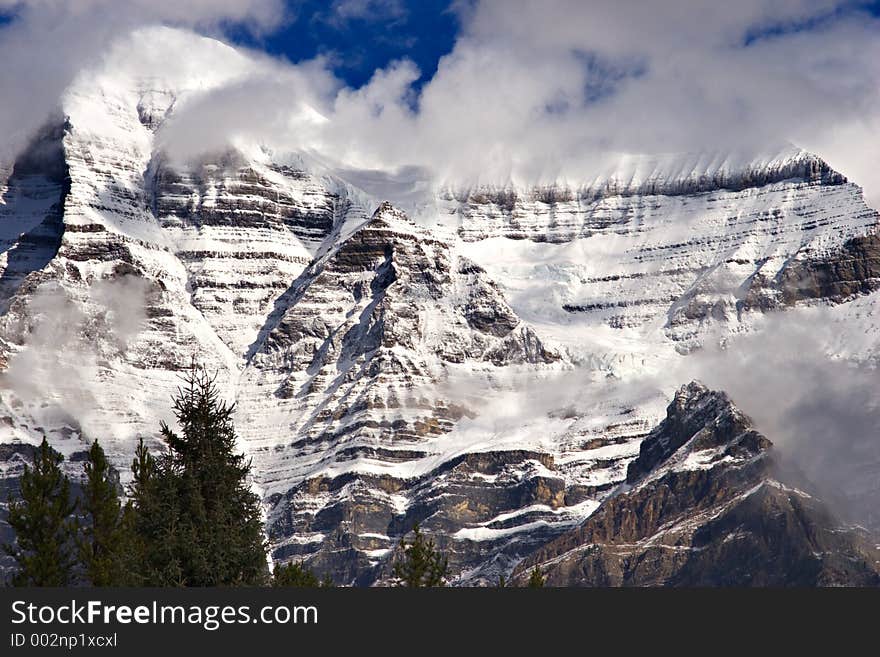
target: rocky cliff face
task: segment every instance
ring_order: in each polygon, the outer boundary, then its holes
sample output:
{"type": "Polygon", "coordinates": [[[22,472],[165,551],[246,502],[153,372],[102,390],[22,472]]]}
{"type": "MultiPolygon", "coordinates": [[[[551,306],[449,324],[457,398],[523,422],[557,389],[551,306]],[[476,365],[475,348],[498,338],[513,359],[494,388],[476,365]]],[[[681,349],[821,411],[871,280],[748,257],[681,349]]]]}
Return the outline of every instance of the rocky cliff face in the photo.
{"type": "Polygon", "coordinates": [[[18,160],[0,187],[0,235],[2,254],[0,258],[0,308],[5,309],[14,293],[29,274],[46,266],[56,254],[60,245],[65,199],[69,188],[67,165],[62,148],[63,125],[52,125],[38,134],[25,152],[18,160]]]}
{"type": "MultiPolygon", "coordinates": [[[[605,179],[569,186],[430,191],[409,215],[355,187],[306,156],[242,142],[187,162],[171,157],[162,130],[178,108],[238,79],[251,65],[246,56],[212,40],[161,29],[136,36],[125,52],[160,47],[179,56],[181,67],[140,72],[117,52],[78,78],[63,98],[64,117],[44,130],[0,180],[0,441],[12,456],[44,435],[68,458],[98,437],[124,478],[138,437],[157,448],[157,422],[168,417],[169,399],[193,356],[216,373],[225,397],[236,403],[241,449],[253,458],[254,486],[264,498],[274,558],[303,560],[342,583],[375,584],[387,576],[393,546],[416,521],[448,551],[457,581],[466,584],[493,583],[534,550],[587,524],[623,499],[621,486],[642,490],[684,450],[728,470],[706,480],[713,468],[673,471],[678,506],[667,508],[649,494],[630,512],[648,524],[613,523],[602,539],[642,541],[668,519],[707,526],[703,511],[722,499],[761,520],[771,507],[816,518],[810,503],[764,478],[767,445],[721,397],[688,392],[657,440],[655,428],[677,381],[666,380],[685,356],[712,339],[750,330],[762,313],[782,308],[794,316],[806,305],[836,303],[840,320],[868,335],[851,357],[880,353],[874,310],[877,274],[876,213],[865,205],[859,188],[816,157],[793,149],[748,160],[683,155],[664,162],[620,161],[605,179]],[[222,64],[210,75],[187,64],[193,50],[222,64]],[[691,438],[722,415],[730,427],[714,427],[698,450],[691,438]],[[737,503],[727,492],[760,482],[763,488],[737,503]]],[[[604,555],[597,563],[610,581],[649,579],[604,555]]],[[[655,580],[688,581],[667,563],[655,580]]],[[[827,551],[851,549],[828,538],[827,551]]]]}
{"type": "Polygon", "coordinates": [[[438,196],[442,208],[459,218],[459,232],[466,241],[474,241],[497,236],[541,242],[566,242],[627,223],[626,215],[637,215],[659,209],[640,200],[650,196],[658,203],[668,197],[698,197],[704,194],[727,195],[793,181],[824,186],[846,185],[848,180],[815,155],[791,148],[760,158],[738,162],[722,154],[713,156],[682,156],[661,158],[631,157],[613,165],[606,176],[583,185],[558,184],[524,188],[481,186],[473,188],[449,188],[441,190],[438,196]]]}
{"type": "MultiPolygon", "coordinates": [[[[246,444],[263,485],[270,493],[270,536],[279,540],[278,557],[316,554],[315,563],[341,580],[363,579],[373,563],[393,545],[393,538],[420,520],[437,529],[446,529],[469,514],[464,506],[478,502],[451,491],[455,484],[440,472],[455,469],[441,460],[445,435],[474,410],[440,392],[449,377],[463,371],[489,387],[491,374],[516,366],[550,366],[562,360],[509,308],[497,287],[476,264],[455,254],[451,246],[411,222],[404,214],[384,202],[366,224],[311,265],[279,300],[253,349],[240,384],[237,418],[248,428],[246,444]]],[[[526,454],[506,454],[509,465],[520,465],[529,458],[526,454]]],[[[538,486],[523,476],[522,486],[538,486]]]]}
{"type": "Polygon", "coordinates": [[[550,586],[800,586],[877,585],[880,581],[880,552],[863,529],[843,525],[823,504],[808,493],[779,481],[772,446],[723,393],[711,391],[694,382],[680,389],[667,410],[667,417],[641,444],[639,456],[628,466],[627,483],[583,524],[540,549],[518,568],[519,579],[528,578],[528,567],[540,566],[550,586]]]}
{"type": "Polygon", "coordinates": [[[186,268],[192,304],[208,321],[224,343],[240,358],[247,354],[275,300],[303,270],[333,230],[346,221],[362,221],[366,218],[364,209],[318,179],[290,166],[253,162],[235,152],[227,152],[208,162],[199,163],[192,171],[179,172],[155,158],[150,169],[149,189],[151,209],[169,240],[176,245],[175,254],[186,268]]]}
{"type": "Polygon", "coordinates": [[[811,256],[808,252],[792,259],[771,279],[757,274],[751,282],[740,308],[747,309],[759,308],[765,310],[794,306],[798,303],[824,301],[834,303],[850,301],[859,296],[873,293],[880,288],[880,236],[873,232],[867,235],[851,238],[831,252],[823,255],[811,256]]]}

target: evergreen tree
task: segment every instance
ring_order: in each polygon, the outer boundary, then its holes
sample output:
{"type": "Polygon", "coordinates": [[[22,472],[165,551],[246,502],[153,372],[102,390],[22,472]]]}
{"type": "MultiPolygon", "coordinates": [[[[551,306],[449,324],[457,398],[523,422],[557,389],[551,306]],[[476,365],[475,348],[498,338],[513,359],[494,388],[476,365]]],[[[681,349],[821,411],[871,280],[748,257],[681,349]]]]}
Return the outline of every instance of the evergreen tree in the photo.
{"type": "Polygon", "coordinates": [[[499,588],[506,588],[507,586],[507,582],[505,577],[502,573],[501,575],[499,575],[498,581],[496,587],[499,588]]]}
{"type": "Polygon", "coordinates": [[[131,467],[133,477],[130,492],[134,499],[144,499],[150,494],[150,487],[156,474],[156,464],[155,460],[146,447],[142,438],[140,438],[131,467]]]}
{"type": "Polygon", "coordinates": [[[136,564],[135,579],[139,585],[152,585],[159,586],[168,584],[158,576],[156,569],[158,556],[148,546],[153,549],[161,548],[160,533],[156,526],[160,519],[157,509],[159,497],[156,493],[157,474],[156,469],[156,462],[140,437],[131,466],[132,480],[128,490],[129,499],[123,510],[123,523],[127,528],[131,541],[129,546],[131,560],[136,564]]]}
{"type": "Polygon", "coordinates": [[[420,527],[417,523],[413,528],[414,536],[412,543],[407,544],[404,537],[400,542],[401,558],[394,563],[394,573],[400,586],[411,587],[436,587],[445,586],[445,581],[448,575],[448,559],[436,549],[434,541],[425,538],[420,531],[420,527]]]}
{"type": "Polygon", "coordinates": [[[182,551],[191,550],[192,546],[183,545],[183,530],[180,525],[181,505],[178,496],[178,478],[173,474],[169,457],[165,454],[155,459],[140,438],[131,468],[132,480],[129,490],[129,501],[124,510],[124,523],[130,528],[132,561],[136,564],[135,577],[139,585],[160,586],[181,586],[187,584],[183,576],[182,551]]]}
{"type": "Polygon", "coordinates": [[[242,455],[235,452],[236,437],[232,421],[233,407],[220,400],[215,381],[194,364],[174,400],[174,410],[180,429],[179,434],[163,423],[160,434],[168,449],[167,453],[155,459],[140,445],[132,469],[134,477],[131,512],[144,559],[143,578],[145,583],[160,586],[177,585],[198,586],[263,584],[268,573],[259,497],[250,490],[247,481],[250,465],[242,455]]]}
{"type": "Polygon", "coordinates": [[[325,576],[324,580],[319,580],[315,573],[301,562],[297,563],[292,562],[290,563],[276,566],[274,570],[272,581],[272,586],[277,587],[305,587],[309,588],[324,587],[333,587],[333,583],[329,576],[325,576]]]}
{"type": "Polygon", "coordinates": [[[86,578],[95,586],[118,586],[130,584],[126,559],[130,548],[117,488],[104,452],[96,440],[91,447],[84,467],[85,479],[83,483],[81,504],[84,523],[78,527],[77,543],[79,557],[86,578]]]}
{"type": "Polygon", "coordinates": [[[542,574],[537,564],[536,564],[530,575],[527,585],[530,588],[540,588],[544,587],[545,583],[545,579],[542,574]]]}
{"type": "Polygon", "coordinates": [[[9,499],[8,521],[16,534],[16,544],[4,546],[5,551],[16,559],[19,569],[11,582],[17,586],[67,586],[71,581],[74,562],[73,551],[73,540],[75,523],[72,517],[76,504],[71,498],[69,481],[60,468],[63,457],[52,449],[44,436],[40,446],[34,450],[33,467],[25,466],[20,482],[21,492],[19,500],[9,499]]]}

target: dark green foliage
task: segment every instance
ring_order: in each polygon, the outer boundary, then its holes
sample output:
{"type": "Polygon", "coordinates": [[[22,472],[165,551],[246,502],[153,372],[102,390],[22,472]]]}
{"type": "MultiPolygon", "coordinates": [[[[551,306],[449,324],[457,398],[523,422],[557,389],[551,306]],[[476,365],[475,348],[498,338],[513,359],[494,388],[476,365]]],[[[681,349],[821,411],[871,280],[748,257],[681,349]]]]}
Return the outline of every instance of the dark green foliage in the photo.
{"type": "Polygon", "coordinates": [[[542,588],[545,584],[545,580],[538,566],[536,564],[531,573],[528,581],[527,586],[531,588],[542,588]]]}
{"type": "Polygon", "coordinates": [[[93,586],[121,586],[132,583],[128,575],[130,566],[127,562],[130,554],[129,536],[118,496],[117,486],[104,452],[96,440],[89,450],[88,459],[85,463],[81,503],[83,513],[76,541],[79,558],[85,577],[93,586]]]}
{"type": "Polygon", "coordinates": [[[4,545],[5,551],[16,559],[19,569],[12,581],[15,586],[66,586],[71,582],[74,563],[73,550],[73,540],[75,525],[72,515],[77,504],[71,500],[69,481],[60,468],[63,457],[52,450],[44,436],[40,448],[34,450],[33,467],[26,466],[20,481],[21,493],[19,500],[9,499],[8,521],[16,534],[16,545],[4,545]]]}
{"type": "Polygon", "coordinates": [[[130,500],[125,509],[124,516],[133,536],[131,549],[135,560],[139,564],[137,574],[140,585],[163,586],[182,586],[187,584],[183,577],[182,561],[186,555],[178,553],[182,546],[187,553],[193,546],[180,545],[184,542],[184,535],[190,528],[188,523],[181,524],[181,503],[178,497],[178,481],[170,472],[160,470],[160,463],[167,466],[169,459],[164,455],[157,459],[152,456],[141,438],[131,467],[133,478],[129,492],[130,500]]]}
{"type": "Polygon", "coordinates": [[[250,489],[247,482],[250,466],[243,456],[235,452],[236,437],[232,421],[233,407],[220,400],[214,380],[194,365],[174,401],[174,410],[180,429],[179,434],[163,423],[160,432],[169,451],[154,459],[141,444],[132,467],[133,476],[131,513],[144,563],[142,575],[144,584],[162,586],[258,585],[264,583],[268,574],[266,548],[263,536],[259,498],[250,489]]]}
{"type": "Polygon", "coordinates": [[[290,563],[276,566],[273,575],[272,582],[272,586],[279,587],[333,587],[333,582],[327,575],[323,580],[319,580],[312,570],[307,567],[301,562],[297,563],[292,562],[290,563]]]}
{"type": "MultiPolygon", "coordinates": [[[[99,443],[93,443],[85,467],[81,520],[74,521],[69,482],[58,467],[63,458],[51,450],[45,438],[36,454],[33,469],[26,468],[21,480],[21,500],[10,500],[9,521],[17,536],[17,544],[4,547],[18,562],[20,569],[13,583],[37,586],[64,586],[72,581],[75,547],[85,579],[94,585],[181,586],[255,585],[267,582],[268,568],[259,497],[247,485],[250,463],[235,451],[236,437],[232,421],[233,407],[221,401],[213,379],[194,365],[174,400],[174,410],[180,429],[179,434],[163,423],[160,433],[169,450],[155,458],[140,440],[132,466],[133,480],[129,490],[131,500],[123,507],[118,499],[115,478],[99,443]]],[[[283,585],[322,585],[315,576],[300,565],[299,577],[310,576],[307,584],[288,583],[283,585]]],[[[285,577],[293,583],[295,573],[290,572],[285,577]]]]}
{"type": "Polygon", "coordinates": [[[499,588],[503,588],[507,587],[507,583],[506,579],[503,574],[499,576],[498,581],[496,587],[499,588]]]}
{"type": "Polygon", "coordinates": [[[436,587],[445,586],[445,581],[448,574],[448,559],[436,549],[434,541],[424,538],[417,523],[413,530],[414,536],[413,541],[408,545],[403,537],[400,542],[401,558],[394,563],[394,574],[400,586],[411,587],[436,587]]]}

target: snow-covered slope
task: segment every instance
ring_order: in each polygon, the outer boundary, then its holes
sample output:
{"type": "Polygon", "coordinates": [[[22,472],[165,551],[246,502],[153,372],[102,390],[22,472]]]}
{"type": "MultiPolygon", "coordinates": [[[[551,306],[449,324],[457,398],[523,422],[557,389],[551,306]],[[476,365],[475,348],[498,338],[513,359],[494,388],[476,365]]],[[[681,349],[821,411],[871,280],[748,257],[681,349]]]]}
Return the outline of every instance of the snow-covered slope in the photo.
{"type": "Polygon", "coordinates": [[[661,419],[687,356],[705,344],[756,328],[765,311],[787,307],[792,318],[833,301],[835,316],[859,338],[827,348],[864,361],[878,354],[875,290],[880,274],[873,234],[878,216],[864,204],[860,189],[815,156],[791,149],[764,155],[676,155],[616,160],[601,179],[539,187],[439,189],[406,202],[410,216],[355,185],[357,174],[336,174],[315,155],[288,153],[240,139],[195,161],[177,162],[163,146],[163,126],[176,110],[246,76],[259,63],[216,41],[165,28],[135,33],[96,68],[82,73],[63,98],[63,119],[50,125],[14,165],[0,190],[0,443],[37,442],[44,432],[57,449],[70,456],[98,437],[125,478],[138,436],[153,444],[181,371],[195,358],[215,372],[228,400],[236,402],[241,449],[253,458],[254,485],[264,497],[275,558],[305,558],[338,581],[369,583],[388,575],[388,558],[399,536],[418,522],[451,552],[451,563],[464,582],[494,581],[532,550],[580,523],[617,490],[645,437],[661,419]],[[213,61],[209,74],[198,62],[213,61]]]}
{"type": "Polygon", "coordinates": [[[685,175],[683,181],[702,180],[702,185],[672,184],[670,193],[639,193],[644,184],[622,193],[555,190],[556,196],[541,196],[541,190],[508,191],[504,204],[496,196],[473,194],[447,205],[451,220],[458,221],[467,252],[504,283],[514,307],[529,321],[589,329],[602,334],[605,327],[615,329],[613,341],[619,342],[620,330],[626,335],[664,334],[685,349],[699,344],[699,335],[713,324],[739,322],[741,308],[754,278],[773,279],[792,256],[817,258],[851,238],[873,229],[878,215],[864,204],[860,188],[832,172],[814,157],[803,153],[762,163],[771,168],[761,178],[751,169],[740,177],[728,171],[723,186],[707,189],[709,183],[696,173],[685,175]],[[759,184],[747,185],[757,177],[759,184]]]}

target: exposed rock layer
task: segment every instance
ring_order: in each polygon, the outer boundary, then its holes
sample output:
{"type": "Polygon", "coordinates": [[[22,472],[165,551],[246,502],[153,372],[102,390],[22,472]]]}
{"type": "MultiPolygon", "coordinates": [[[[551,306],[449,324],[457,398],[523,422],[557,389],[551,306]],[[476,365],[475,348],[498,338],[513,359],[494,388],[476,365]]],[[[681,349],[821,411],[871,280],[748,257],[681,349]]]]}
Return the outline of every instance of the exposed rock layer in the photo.
{"type": "Polygon", "coordinates": [[[681,389],[668,408],[666,419],[642,442],[639,457],[630,464],[627,477],[628,488],[606,501],[585,523],[538,550],[518,568],[520,579],[528,577],[528,567],[540,566],[550,586],[789,586],[880,585],[880,552],[863,530],[842,525],[819,499],[778,481],[771,443],[752,428],[751,421],[734,407],[727,396],[693,383],[681,389]]]}

